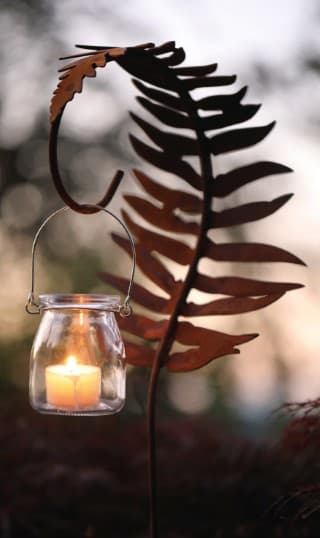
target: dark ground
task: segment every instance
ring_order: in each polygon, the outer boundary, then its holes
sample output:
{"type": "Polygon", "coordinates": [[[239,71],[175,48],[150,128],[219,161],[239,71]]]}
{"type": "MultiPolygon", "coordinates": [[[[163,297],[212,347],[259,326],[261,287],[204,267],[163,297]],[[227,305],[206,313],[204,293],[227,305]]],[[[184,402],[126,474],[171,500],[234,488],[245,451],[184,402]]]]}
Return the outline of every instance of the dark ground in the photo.
{"type": "MultiPolygon", "coordinates": [[[[28,407],[25,394],[2,399],[0,438],[1,463],[0,472],[0,537],[85,538],[115,537],[120,538],[147,538],[147,511],[146,475],[147,463],[145,426],[143,418],[133,422],[121,416],[92,418],[51,417],[39,415],[28,407]]],[[[225,433],[209,419],[197,419],[160,421],[158,443],[161,538],[304,537],[316,537],[320,535],[320,420],[313,414],[290,422],[278,444],[259,446],[250,441],[225,433]]]]}

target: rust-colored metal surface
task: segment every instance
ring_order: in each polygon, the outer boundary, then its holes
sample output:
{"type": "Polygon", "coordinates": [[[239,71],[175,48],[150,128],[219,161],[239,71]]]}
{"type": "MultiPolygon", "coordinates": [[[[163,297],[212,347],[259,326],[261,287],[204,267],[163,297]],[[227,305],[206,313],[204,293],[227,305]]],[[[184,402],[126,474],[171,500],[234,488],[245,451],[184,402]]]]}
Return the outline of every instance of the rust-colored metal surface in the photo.
{"type": "MultiPolygon", "coordinates": [[[[280,262],[304,264],[299,258],[278,247],[261,243],[214,243],[210,230],[241,225],[270,216],[287,202],[292,195],[283,195],[271,200],[246,203],[220,211],[213,209],[213,198],[223,198],[244,186],[268,176],[290,172],[288,167],[269,161],[252,162],[215,177],[212,166],[212,156],[249,148],[264,139],[274,126],[274,122],[258,127],[237,127],[256,114],[260,106],[242,103],[247,87],[235,92],[222,94],[215,88],[234,84],[236,77],[215,75],[217,64],[190,67],[179,65],[185,60],[185,52],[172,41],[157,47],[150,43],[128,48],[80,46],[87,49],[82,58],[74,55],[72,63],[62,69],[63,75],[52,99],[50,157],[52,174],[58,191],[66,204],[82,213],[88,212],[87,206],[80,205],[65,191],[59,171],[57,157],[57,140],[59,125],[65,106],[82,87],[84,78],[95,76],[96,68],[105,66],[112,60],[134,77],[133,83],[143,96],[137,97],[141,106],[158,122],[156,126],[135,114],[130,116],[152,143],[146,143],[135,136],[129,137],[138,156],[153,166],[175,176],[172,186],[164,185],[158,177],[152,178],[138,170],[133,171],[144,195],[124,196],[131,213],[123,210],[123,218],[136,237],[137,263],[150,284],[155,284],[163,291],[160,295],[148,286],[135,285],[133,300],[149,313],[121,321],[122,329],[140,339],[140,343],[127,343],[128,363],[151,368],[148,408],[150,490],[151,506],[150,537],[158,536],[156,517],[156,450],[155,427],[156,390],[160,368],[165,367],[172,372],[183,372],[197,369],[226,354],[239,354],[238,346],[255,338],[257,334],[231,335],[192,324],[193,317],[218,315],[237,314],[262,308],[282,297],[288,291],[299,288],[300,284],[260,281],[248,278],[232,277],[219,278],[200,272],[199,263],[203,258],[227,262],[280,262]],[[177,281],[159,254],[187,268],[185,279],[177,281]],[[212,300],[205,304],[196,304],[189,301],[189,293],[193,289],[212,294],[212,300]],[[192,92],[199,88],[213,90],[215,94],[199,98],[192,92]],[[186,159],[190,156],[198,157],[197,169],[186,159]],[[175,343],[190,347],[183,351],[174,350],[175,343]],[[188,239],[191,235],[193,242],[191,247],[188,239]]],[[[129,283],[124,278],[105,273],[100,277],[120,291],[124,291],[129,283]]],[[[118,172],[100,205],[108,203],[120,182],[122,172],[118,172]]],[[[114,241],[128,253],[130,244],[123,238],[114,234],[114,241]]]]}

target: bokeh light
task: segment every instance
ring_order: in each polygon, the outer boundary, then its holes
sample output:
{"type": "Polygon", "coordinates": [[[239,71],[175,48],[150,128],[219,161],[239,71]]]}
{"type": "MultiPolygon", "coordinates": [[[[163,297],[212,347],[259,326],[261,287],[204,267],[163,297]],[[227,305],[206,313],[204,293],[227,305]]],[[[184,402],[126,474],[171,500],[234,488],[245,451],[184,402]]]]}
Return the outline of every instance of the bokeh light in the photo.
{"type": "MultiPolygon", "coordinates": [[[[185,376],[168,377],[166,393],[172,408],[184,413],[199,413],[219,407],[222,392],[233,414],[262,416],[286,399],[307,399],[320,395],[320,374],[318,324],[320,310],[318,272],[320,262],[319,239],[320,214],[318,209],[319,189],[320,80],[319,57],[319,11],[317,2],[282,1],[256,2],[250,0],[221,2],[205,0],[196,3],[166,0],[157,5],[141,0],[118,4],[97,0],[89,4],[85,0],[47,1],[35,2],[4,1],[1,6],[0,29],[1,50],[11,52],[1,56],[0,121],[0,191],[1,298],[5,308],[0,314],[0,334],[4,344],[14,339],[23,341],[35,325],[24,315],[24,303],[29,290],[31,241],[36,228],[49,213],[62,205],[50,181],[47,153],[48,133],[48,105],[57,80],[58,57],[73,52],[73,42],[113,45],[135,44],[152,40],[158,43],[174,38],[187,51],[188,65],[219,61],[219,74],[239,73],[236,89],[249,83],[246,103],[263,102],[263,107],[249,125],[260,125],[278,119],[278,124],[265,142],[251,150],[214,158],[214,172],[220,173],[256,160],[275,160],[291,166],[296,173],[266,179],[247,186],[233,196],[215,204],[216,210],[259,199],[272,199],[286,192],[295,192],[296,196],[278,214],[256,223],[214,233],[216,241],[256,241],[274,244],[292,251],[309,264],[309,269],[281,264],[228,264],[201,260],[200,270],[209,275],[238,275],[262,279],[304,282],[308,288],[287,295],[266,310],[243,315],[195,320],[199,324],[231,333],[261,332],[260,338],[242,348],[241,355],[229,360],[220,359],[221,369],[226,369],[225,385],[215,393],[211,380],[218,375],[215,365],[185,376]]],[[[117,168],[128,170],[138,161],[129,146],[127,134],[136,129],[129,121],[128,109],[138,110],[128,76],[115,66],[97,72],[97,80],[85,80],[85,92],[70,104],[62,126],[59,153],[65,183],[79,201],[96,202],[117,168]]],[[[39,289],[55,291],[58,285],[66,291],[88,286],[87,292],[106,289],[95,275],[100,270],[119,270],[124,275],[128,274],[129,259],[117,251],[107,236],[117,227],[101,217],[86,218],[72,215],[52,223],[41,240],[38,259],[39,289]]],[[[119,214],[125,206],[120,194],[138,190],[128,173],[111,207],[119,214]]],[[[170,268],[177,278],[184,278],[181,268],[171,263],[170,268]]],[[[201,303],[207,299],[193,291],[189,299],[201,303]]],[[[156,179],[161,176],[156,170],[140,165],[156,179]]],[[[172,184],[172,176],[162,175],[166,184],[172,184]]]]}
{"type": "Polygon", "coordinates": [[[19,184],[8,189],[1,199],[1,211],[4,224],[9,228],[21,230],[27,229],[36,223],[42,214],[43,207],[43,198],[40,189],[34,185],[30,184],[19,184]]]}

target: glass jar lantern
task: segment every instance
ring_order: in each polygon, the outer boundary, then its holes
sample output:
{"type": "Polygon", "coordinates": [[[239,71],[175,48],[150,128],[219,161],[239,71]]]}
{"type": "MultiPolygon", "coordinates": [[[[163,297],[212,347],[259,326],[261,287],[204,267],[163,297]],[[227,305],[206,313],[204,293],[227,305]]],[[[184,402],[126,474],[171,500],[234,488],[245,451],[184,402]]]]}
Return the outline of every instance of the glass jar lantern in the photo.
{"type": "Polygon", "coordinates": [[[111,211],[99,206],[90,206],[102,210],[115,218],[125,230],[131,243],[133,258],[133,264],[127,297],[122,305],[119,297],[112,295],[84,294],[62,294],[40,295],[37,302],[34,297],[34,261],[36,246],[40,232],[50,219],[69,209],[64,207],[49,216],[40,227],[34,239],[32,250],[32,284],[26,307],[27,312],[33,314],[41,314],[41,321],[33,343],[30,361],[30,379],[29,386],[30,402],[33,408],[41,413],[71,415],[84,415],[89,416],[115,414],[123,408],[125,401],[125,392],[126,374],[124,345],[116,319],[115,312],[126,318],[132,312],[129,302],[135,267],[135,249],[132,237],[126,226],[111,211]]]}

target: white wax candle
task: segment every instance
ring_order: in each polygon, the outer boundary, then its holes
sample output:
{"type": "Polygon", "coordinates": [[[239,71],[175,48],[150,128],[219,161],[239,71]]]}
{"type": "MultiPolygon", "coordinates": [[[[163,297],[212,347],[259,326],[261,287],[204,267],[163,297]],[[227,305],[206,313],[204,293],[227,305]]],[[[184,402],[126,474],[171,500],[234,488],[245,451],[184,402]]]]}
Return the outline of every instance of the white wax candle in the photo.
{"type": "Polygon", "coordinates": [[[47,402],[54,407],[62,409],[72,410],[93,408],[98,404],[101,392],[101,371],[99,367],[88,365],[78,365],[74,357],[69,357],[65,364],[60,364],[49,366],[45,369],[47,402]]]}

